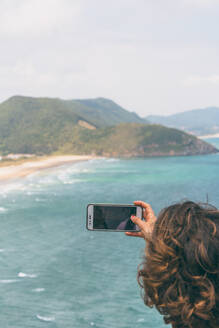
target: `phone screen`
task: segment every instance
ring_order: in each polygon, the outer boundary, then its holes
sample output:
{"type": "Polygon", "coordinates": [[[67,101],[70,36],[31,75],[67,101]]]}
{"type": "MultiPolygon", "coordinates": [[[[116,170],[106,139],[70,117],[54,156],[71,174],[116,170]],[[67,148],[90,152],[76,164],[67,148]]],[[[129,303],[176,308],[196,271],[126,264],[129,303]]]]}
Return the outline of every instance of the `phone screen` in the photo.
{"type": "Polygon", "coordinates": [[[94,212],[93,229],[97,229],[124,230],[130,230],[139,231],[139,229],[130,219],[131,215],[136,215],[136,208],[135,206],[131,207],[119,206],[110,206],[104,205],[102,206],[94,205],[94,212]]]}

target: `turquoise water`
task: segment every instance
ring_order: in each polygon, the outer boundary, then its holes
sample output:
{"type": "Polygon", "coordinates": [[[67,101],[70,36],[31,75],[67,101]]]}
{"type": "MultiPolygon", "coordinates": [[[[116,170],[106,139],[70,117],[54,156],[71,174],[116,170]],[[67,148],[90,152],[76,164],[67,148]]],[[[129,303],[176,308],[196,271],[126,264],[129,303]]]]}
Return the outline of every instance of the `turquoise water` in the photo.
{"type": "MultiPolygon", "coordinates": [[[[206,194],[213,205],[219,206],[219,154],[205,156],[161,158],[151,159],[120,160],[106,159],[83,162],[73,165],[68,165],[38,173],[23,179],[0,185],[0,259],[1,263],[0,278],[0,315],[1,327],[25,328],[36,327],[84,328],[88,327],[113,328],[151,327],[156,328],[165,327],[161,316],[154,310],[144,306],[136,280],[137,265],[141,262],[145,241],[125,236],[123,233],[103,232],[90,232],[85,229],[85,215],[87,202],[129,203],[139,198],[151,203],[157,214],[162,207],[187,198],[196,201],[206,201],[206,194]]],[[[211,142],[219,146],[218,140],[212,138],[211,142]]]]}

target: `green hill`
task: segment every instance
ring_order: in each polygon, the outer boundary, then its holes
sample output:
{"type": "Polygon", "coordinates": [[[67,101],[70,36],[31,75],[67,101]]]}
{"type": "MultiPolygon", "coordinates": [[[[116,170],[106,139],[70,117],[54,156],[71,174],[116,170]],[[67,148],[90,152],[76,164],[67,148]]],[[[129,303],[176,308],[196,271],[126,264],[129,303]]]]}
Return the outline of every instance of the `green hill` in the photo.
{"type": "Polygon", "coordinates": [[[92,153],[98,155],[110,157],[140,157],[184,155],[192,155],[213,153],[218,151],[213,146],[193,136],[178,130],[169,128],[159,125],[149,125],[134,123],[123,123],[116,126],[108,127],[90,131],[86,129],[77,131],[76,143],[74,140],[60,148],[61,153],[69,153],[73,151],[73,153],[88,154],[92,153]]]}
{"type": "Polygon", "coordinates": [[[107,156],[148,156],[181,155],[203,154],[217,151],[214,147],[192,136],[180,131],[156,125],[147,125],[137,114],[128,112],[110,100],[102,98],[82,100],[67,100],[44,98],[38,98],[15,96],[0,104],[0,153],[5,154],[12,153],[47,154],[95,154],[107,156]]]}
{"type": "Polygon", "coordinates": [[[208,108],[192,110],[172,115],[166,116],[154,116],[152,115],[145,118],[152,123],[165,125],[165,126],[177,128],[194,134],[199,136],[209,134],[219,133],[219,107],[208,107],[208,108]]]}
{"type": "MultiPolygon", "coordinates": [[[[83,106],[83,116],[89,118],[90,122],[93,120],[94,124],[100,126],[106,125],[107,126],[115,125],[119,123],[123,123],[125,122],[129,123],[133,122],[138,123],[148,123],[143,119],[139,117],[136,113],[127,111],[117,104],[111,100],[103,98],[98,98],[94,99],[86,99],[73,101],[78,103],[83,106]]],[[[82,114],[82,109],[80,109],[80,114],[82,114]]]]}

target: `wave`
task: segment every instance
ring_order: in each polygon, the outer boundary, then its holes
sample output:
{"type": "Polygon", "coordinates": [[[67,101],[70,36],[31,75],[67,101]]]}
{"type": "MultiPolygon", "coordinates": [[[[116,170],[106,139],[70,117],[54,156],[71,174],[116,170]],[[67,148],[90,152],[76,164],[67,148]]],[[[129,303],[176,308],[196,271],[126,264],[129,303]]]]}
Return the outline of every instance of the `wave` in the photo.
{"type": "Polygon", "coordinates": [[[8,193],[15,191],[19,190],[22,191],[23,191],[25,187],[23,186],[25,185],[19,182],[7,182],[3,185],[1,185],[0,196],[1,194],[4,198],[8,193]]]}
{"type": "Polygon", "coordinates": [[[58,183],[59,182],[60,182],[64,184],[70,184],[77,183],[83,181],[82,179],[76,178],[75,178],[74,174],[75,176],[74,172],[70,172],[66,171],[68,172],[62,172],[59,174],[57,174],[58,183]]]}
{"type": "Polygon", "coordinates": [[[7,209],[3,207],[0,207],[0,213],[4,213],[7,212],[7,209]]]}
{"type": "Polygon", "coordinates": [[[36,288],[32,290],[35,292],[39,292],[37,293],[45,291],[45,288],[36,288]]]}
{"type": "Polygon", "coordinates": [[[55,321],[55,317],[45,317],[38,314],[36,316],[39,320],[48,322],[55,321]]]}
{"type": "Polygon", "coordinates": [[[2,279],[1,281],[0,279],[0,283],[4,284],[8,284],[17,282],[20,280],[16,279],[2,279]]]}
{"type": "Polygon", "coordinates": [[[120,160],[121,159],[113,158],[107,158],[106,160],[105,158],[106,162],[119,162],[120,160]]]}
{"type": "Polygon", "coordinates": [[[35,278],[38,276],[35,274],[28,274],[21,272],[19,272],[17,276],[21,278],[27,277],[30,278],[35,278]]]}
{"type": "Polygon", "coordinates": [[[63,184],[72,184],[77,182],[81,182],[81,180],[79,181],[78,179],[76,182],[76,179],[72,180],[72,179],[64,181],[63,180],[63,184]]]}
{"type": "Polygon", "coordinates": [[[6,252],[5,251],[5,249],[0,249],[0,253],[6,252]]]}
{"type": "Polygon", "coordinates": [[[53,170],[47,171],[48,170],[38,171],[28,176],[17,181],[8,181],[1,185],[0,196],[5,198],[12,193],[16,194],[21,191],[26,195],[29,196],[37,195],[52,185],[61,183],[66,184],[72,184],[77,183],[84,182],[87,175],[97,171],[100,162],[118,161],[118,159],[103,158],[101,159],[96,159],[84,162],[75,163],[66,165],[62,167],[61,166],[53,168],[53,170]]]}

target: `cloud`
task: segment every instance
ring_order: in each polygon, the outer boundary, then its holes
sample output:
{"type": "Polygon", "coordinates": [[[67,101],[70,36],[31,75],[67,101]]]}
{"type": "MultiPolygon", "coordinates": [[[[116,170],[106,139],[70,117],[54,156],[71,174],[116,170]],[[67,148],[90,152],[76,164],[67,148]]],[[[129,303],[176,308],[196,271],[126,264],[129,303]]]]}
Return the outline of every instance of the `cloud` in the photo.
{"type": "Polygon", "coordinates": [[[80,10],[80,4],[79,0],[69,1],[71,0],[28,0],[18,1],[14,0],[11,2],[4,0],[0,3],[0,35],[7,37],[24,37],[26,38],[31,36],[35,37],[38,36],[42,37],[49,34],[70,20],[77,16],[77,15],[80,10]]]}
{"type": "Polygon", "coordinates": [[[212,85],[219,84],[219,75],[203,76],[197,76],[193,75],[195,76],[190,76],[183,81],[184,86],[192,87],[193,86],[210,85],[212,85]]]}
{"type": "Polygon", "coordinates": [[[183,0],[179,1],[169,0],[137,0],[1,0],[0,5],[0,28],[1,50],[0,75],[0,101],[14,94],[68,98],[82,98],[102,96],[112,98],[126,108],[131,108],[145,115],[148,112],[177,111],[189,107],[203,106],[212,103],[218,104],[218,70],[216,70],[219,52],[218,31],[219,26],[217,2],[213,0],[183,0]],[[206,89],[206,83],[211,87],[206,89]],[[197,89],[190,87],[197,85],[197,89]]]}
{"type": "Polygon", "coordinates": [[[183,3],[188,6],[191,7],[206,8],[206,7],[210,8],[215,6],[219,6],[218,0],[183,0],[183,3]]]}
{"type": "Polygon", "coordinates": [[[31,62],[25,61],[20,61],[14,64],[14,66],[10,66],[0,67],[0,83],[1,87],[14,88],[20,87],[20,89],[27,89],[28,85],[32,87],[37,87],[35,86],[39,85],[42,87],[44,87],[50,84],[54,83],[55,76],[50,73],[46,72],[39,72],[35,66],[31,62]]]}

